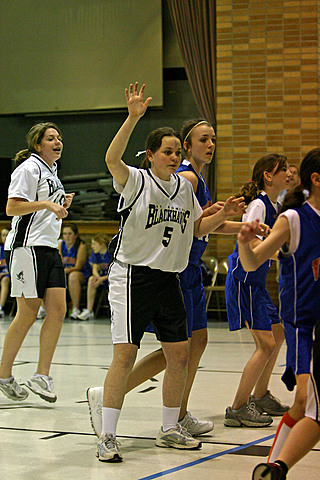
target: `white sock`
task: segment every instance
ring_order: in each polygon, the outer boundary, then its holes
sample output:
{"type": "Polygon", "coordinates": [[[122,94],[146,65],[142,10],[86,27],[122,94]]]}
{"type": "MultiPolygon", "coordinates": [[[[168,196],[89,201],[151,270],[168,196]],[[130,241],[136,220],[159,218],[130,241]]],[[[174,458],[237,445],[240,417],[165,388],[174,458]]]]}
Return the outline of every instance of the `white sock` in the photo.
{"type": "Polygon", "coordinates": [[[106,433],[111,434],[115,436],[116,434],[116,429],[121,410],[107,407],[102,407],[102,428],[101,435],[106,433]]]}
{"type": "Polygon", "coordinates": [[[0,381],[3,383],[8,383],[12,380],[13,376],[11,375],[10,377],[3,379],[4,378],[0,378],[0,381]]]}
{"type": "Polygon", "coordinates": [[[180,406],[178,407],[167,407],[163,405],[163,424],[162,428],[163,432],[170,430],[168,429],[176,428],[178,421],[180,410],[180,406]]]}

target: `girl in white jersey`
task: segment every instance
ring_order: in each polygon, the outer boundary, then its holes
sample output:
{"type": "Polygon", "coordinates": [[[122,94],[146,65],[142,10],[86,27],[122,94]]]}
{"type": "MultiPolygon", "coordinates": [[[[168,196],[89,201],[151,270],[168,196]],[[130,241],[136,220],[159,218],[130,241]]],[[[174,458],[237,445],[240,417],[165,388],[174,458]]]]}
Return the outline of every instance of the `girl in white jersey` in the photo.
{"type": "Polygon", "coordinates": [[[25,384],[29,389],[48,402],[55,402],[57,397],[54,392],[52,377],[48,374],[66,311],[65,290],[65,279],[62,261],[57,248],[61,225],[61,219],[68,215],[67,209],[70,205],[74,194],[66,194],[57,174],[56,162],[61,156],[63,145],[59,128],[54,123],[38,123],[31,128],[27,136],[28,148],[19,152],[15,158],[17,167],[12,174],[9,188],[6,212],[8,216],[13,216],[12,225],[5,244],[5,255],[11,278],[11,296],[16,297],[17,303],[17,313],[6,333],[3,348],[0,369],[0,390],[11,400],[25,400],[29,392],[17,383],[12,374],[12,366],[25,337],[36,318],[42,299],[44,299],[46,314],[40,333],[40,351],[37,371],[25,384]]]}
{"type": "Polygon", "coordinates": [[[320,313],[319,309],[320,297],[320,166],[320,149],[316,148],[307,153],[301,164],[300,172],[302,185],[297,186],[287,194],[280,215],[275,224],[269,237],[254,249],[250,243],[255,236],[258,222],[252,222],[243,226],[238,236],[239,252],[242,265],[246,271],[253,271],[280,249],[279,258],[281,267],[280,272],[279,293],[281,302],[280,315],[284,322],[287,344],[287,375],[282,377],[288,385],[290,369],[296,380],[297,386],[294,404],[284,416],[278,427],[275,439],[267,463],[258,465],[253,472],[252,480],[285,480],[287,471],[313,447],[320,439],[320,377],[319,372],[320,362],[319,353],[320,349],[319,334],[320,313]],[[312,368],[310,369],[312,342],[312,331],[314,335],[312,368]],[[303,188],[310,193],[306,202],[303,188]]]}
{"type": "Polygon", "coordinates": [[[214,215],[202,219],[202,210],[193,192],[192,186],[186,179],[175,174],[181,159],[181,141],[172,129],[165,128],[150,132],[147,141],[147,157],[151,165],[151,169],[141,170],[127,166],[121,159],[134,128],[145,112],[152,98],[143,99],[144,84],[138,92],[138,83],[125,90],[129,115],[114,138],[106,153],[106,163],[113,177],[116,190],[120,193],[119,211],[122,216],[120,231],[114,253],[115,262],[110,266],[109,279],[109,297],[111,309],[111,325],[114,348],[113,360],[105,380],[102,414],[102,430],[97,449],[97,458],[102,461],[113,462],[122,460],[115,434],[117,424],[124,398],[128,378],[133,366],[143,333],[147,325],[152,321],[166,359],[166,367],[163,384],[163,424],[156,441],[157,446],[184,449],[199,449],[202,443],[192,437],[178,423],[181,400],[187,373],[188,351],[186,316],[177,274],[186,267],[194,233],[198,236],[206,235],[222,224],[229,215],[233,215],[242,209],[242,200],[228,199],[223,209],[214,215]]]}

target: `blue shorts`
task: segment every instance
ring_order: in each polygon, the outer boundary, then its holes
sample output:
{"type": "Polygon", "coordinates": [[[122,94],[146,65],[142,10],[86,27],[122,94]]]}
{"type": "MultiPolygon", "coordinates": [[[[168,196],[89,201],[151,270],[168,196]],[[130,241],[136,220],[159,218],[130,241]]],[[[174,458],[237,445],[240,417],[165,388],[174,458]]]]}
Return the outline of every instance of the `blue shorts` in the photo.
{"type": "Polygon", "coordinates": [[[300,374],[309,374],[310,372],[311,357],[313,340],[313,326],[296,326],[288,322],[284,323],[285,336],[287,345],[286,366],[286,370],[282,377],[282,381],[286,384],[288,390],[292,391],[296,383],[295,375],[300,374]]]}
{"type": "MultiPolygon", "coordinates": [[[[198,330],[207,328],[206,300],[204,288],[202,282],[202,276],[201,267],[189,264],[185,270],[179,274],[180,281],[180,285],[187,314],[187,321],[188,337],[192,338],[192,332],[198,330]]],[[[152,324],[149,324],[145,331],[149,332],[154,332],[152,324]]]]}
{"type": "Polygon", "coordinates": [[[274,305],[265,287],[266,286],[252,286],[241,282],[236,278],[229,271],[227,275],[225,287],[225,292],[227,312],[229,326],[229,330],[233,331],[241,329],[248,325],[249,328],[254,330],[271,331],[272,325],[280,323],[278,311],[274,305]]]}

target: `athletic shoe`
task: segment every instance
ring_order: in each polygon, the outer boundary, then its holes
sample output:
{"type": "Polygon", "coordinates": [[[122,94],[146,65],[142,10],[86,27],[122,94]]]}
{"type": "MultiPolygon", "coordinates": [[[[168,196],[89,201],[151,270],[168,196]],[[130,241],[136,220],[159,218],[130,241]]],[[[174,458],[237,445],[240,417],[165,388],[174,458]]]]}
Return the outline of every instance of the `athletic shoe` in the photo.
{"type": "Polygon", "coordinates": [[[91,312],[87,309],[83,309],[83,311],[78,315],[77,319],[80,320],[84,321],[94,319],[94,314],[91,310],[91,312]]]}
{"type": "Polygon", "coordinates": [[[38,395],[43,399],[48,402],[52,403],[56,402],[57,398],[54,392],[53,380],[51,376],[39,375],[33,375],[30,379],[25,382],[25,386],[26,386],[34,393],[38,395]]]}
{"type": "Polygon", "coordinates": [[[186,449],[193,450],[202,448],[201,442],[190,435],[185,428],[184,428],[178,423],[175,428],[170,429],[164,433],[161,426],[156,441],[156,446],[161,447],[167,448],[186,449]]]}
{"type": "Polygon", "coordinates": [[[254,470],[252,476],[252,480],[286,480],[286,475],[284,471],[282,469],[280,465],[273,463],[262,463],[258,465],[257,465],[254,470]]]}
{"type": "Polygon", "coordinates": [[[282,416],[288,411],[290,407],[286,405],[282,405],[279,399],[273,396],[269,390],[264,396],[260,398],[255,398],[251,395],[249,399],[249,403],[254,403],[257,410],[261,413],[265,412],[266,413],[273,416],[282,416]]]}
{"type": "Polygon", "coordinates": [[[45,309],[41,306],[40,307],[38,311],[37,318],[38,319],[44,319],[46,315],[45,309]]]}
{"type": "Polygon", "coordinates": [[[100,437],[102,429],[102,411],[103,391],[103,387],[97,387],[93,388],[89,387],[86,393],[89,408],[91,424],[94,431],[97,436],[100,437]]]}
{"type": "Polygon", "coordinates": [[[22,387],[21,386],[14,378],[15,377],[11,376],[11,380],[7,382],[4,382],[0,380],[0,389],[5,396],[12,400],[18,401],[22,401],[26,399],[29,395],[27,390],[22,387]]]}
{"type": "Polygon", "coordinates": [[[240,409],[233,409],[229,406],[226,410],[224,422],[224,425],[230,427],[239,427],[243,426],[252,427],[265,427],[270,425],[273,421],[270,416],[265,414],[261,414],[255,407],[254,403],[253,403],[243,405],[240,409]]]}
{"type": "Polygon", "coordinates": [[[120,443],[117,441],[115,436],[110,434],[103,434],[99,439],[97,446],[97,451],[96,456],[100,461],[117,463],[115,462],[122,462],[123,459],[121,454],[119,448],[120,443]]]}
{"type": "Polygon", "coordinates": [[[74,320],[77,320],[78,318],[78,316],[81,312],[79,308],[75,307],[72,310],[71,315],[70,313],[70,318],[74,320]]]}
{"type": "Polygon", "coordinates": [[[194,436],[204,434],[209,432],[213,430],[214,426],[213,422],[209,421],[203,421],[199,420],[193,416],[191,414],[188,410],[186,414],[178,423],[187,430],[190,435],[194,436]]]}

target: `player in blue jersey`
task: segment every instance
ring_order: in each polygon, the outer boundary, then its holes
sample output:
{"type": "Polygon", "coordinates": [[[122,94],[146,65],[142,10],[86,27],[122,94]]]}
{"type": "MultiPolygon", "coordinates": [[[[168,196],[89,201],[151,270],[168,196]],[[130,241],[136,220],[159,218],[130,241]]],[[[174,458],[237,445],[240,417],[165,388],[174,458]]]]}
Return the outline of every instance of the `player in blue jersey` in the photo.
{"type": "MultiPolygon", "coordinates": [[[[255,350],[245,367],[232,405],[226,409],[224,424],[230,427],[261,427],[270,425],[272,421],[271,415],[282,415],[289,407],[281,405],[280,401],[271,394],[268,389],[269,380],[284,338],[283,326],[280,321],[277,309],[273,304],[266,288],[266,279],[272,260],[267,260],[254,272],[245,272],[240,261],[237,243],[235,250],[229,257],[229,268],[226,280],[225,290],[227,311],[230,332],[247,327],[252,335],[255,343],[255,350]]],[[[242,220],[247,221],[259,219],[272,228],[275,222],[280,205],[277,200],[279,194],[285,187],[291,174],[288,169],[287,159],[284,155],[270,154],[259,159],[256,163],[253,170],[252,179],[241,188],[239,194],[244,196],[248,206],[242,220]]],[[[252,241],[252,247],[259,244],[264,240],[260,237],[255,237],[252,241]]],[[[274,254],[273,259],[277,258],[274,254]]]]}
{"type": "Polygon", "coordinates": [[[79,307],[80,303],[82,285],[86,284],[92,272],[88,257],[87,247],[84,241],[79,237],[78,228],[74,223],[67,223],[62,226],[62,233],[63,239],[59,244],[59,250],[62,258],[67,280],[67,287],[72,303],[72,311],[69,317],[73,320],[76,320],[81,311],[79,307]]]}
{"type": "Polygon", "coordinates": [[[11,279],[11,296],[17,299],[17,313],[7,331],[4,342],[0,370],[0,390],[11,400],[24,400],[28,395],[28,391],[17,383],[12,374],[13,363],[25,337],[35,320],[42,300],[44,300],[46,315],[41,328],[39,361],[36,373],[26,382],[26,386],[33,392],[48,402],[55,402],[57,398],[54,391],[52,378],[49,374],[52,360],[61,329],[66,310],[65,291],[65,277],[62,261],[57,248],[62,219],[68,215],[67,209],[70,205],[74,194],[66,194],[57,174],[56,162],[61,156],[63,145],[59,128],[54,123],[38,123],[31,128],[27,136],[28,148],[17,153],[15,160],[17,166],[11,176],[11,181],[9,187],[6,214],[13,217],[10,231],[5,241],[5,256],[11,279]]]}
{"type": "Polygon", "coordinates": [[[240,259],[245,270],[250,272],[255,270],[280,249],[279,257],[280,265],[280,282],[279,287],[281,304],[280,315],[284,322],[287,346],[287,360],[286,373],[282,378],[291,390],[293,383],[297,384],[294,404],[280,422],[267,464],[260,464],[253,473],[253,480],[284,480],[288,470],[313,447],[320,438],[319,414],[320,382],[319,374],[320,370],[320,343],[319,330],[320,312],[319,308],[320,298],[320,149],[316,148],[307,153],[300,166],[301,184],[288,193],[278,219],[275,224],[269,237],[256,248],[252,248],[251,243],[256,234],[257,221],[243,225],[238,237],[240,259]],[[312,334],[314,334],[313,353],[313,363],[310,377],[310,367],[312,343],[312,334]],[[306,202],[304,189],[310,193],[306,202]],[[306,396],[308,401],[306,406],[306,396]]]}
{"type": "Polygon", "coordinates": [[[107,247],[107,240],[102,234],[98,234],[93,237],[91,242],[92,252],[90,256],[89,261],[92,267],[92,276],[89,277],[87,289],[87,307],[77,316],[78,320],[88,320],[94,318],[93,308],[96,295],[99,288],[108,289],[108,269],[112,256],[107,247]]]}
{"type": "Polygon", "coordinates": [[[118,207],[121,218],[120,229],[114,249],[114,258],[109,271],[109,298],[111,309],[111,328],[113,344],[113,359],[106,377],[103,390],[102,429],[97,448],[98,460],[109,462],[122,460],[115,434],[129,378],[145,328],[151,320],[167,361],[163,383],[163,423],[156,440],[156,445],[163,448],[194,449],[201,448],[201,443],[190,435],[178,422],[182,396],[187,374],[188,350],[186,315],[177,274],[186,268],[194,234],[201,237],[215,230],[230,216],[243,210],[242,197],[237,201],[231,196],[220,211],[213,215],[203,217],[203,212],[195,196],[190,182],[175,173],[181,161],[181,141],[177,133],[166,127],[156,129],[149,134],[146,141],[146,168],[137,169],[124,164],[122,157],[135,126],[146,111],[152,97],[143,100],[144,84],[139,91],[137,82],[125,90],[128,112],[128,116],[109,145],[106,155],[106,164],[113,177],[115,189],[121,194],[118,207]]]}
{"type": "Polygon", "coordinates": [[[0,286],[1,290],[0,297],[0,318],[4,317],[4,307],[7,300],[9,294],[10,284],[10,277],[7,266],[4,253],[4,244],[9,230],[4,227],[1,231],[0,254],[0,286]]]}

